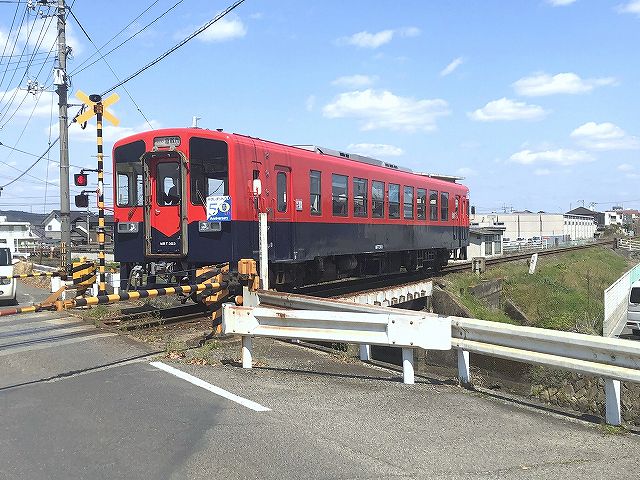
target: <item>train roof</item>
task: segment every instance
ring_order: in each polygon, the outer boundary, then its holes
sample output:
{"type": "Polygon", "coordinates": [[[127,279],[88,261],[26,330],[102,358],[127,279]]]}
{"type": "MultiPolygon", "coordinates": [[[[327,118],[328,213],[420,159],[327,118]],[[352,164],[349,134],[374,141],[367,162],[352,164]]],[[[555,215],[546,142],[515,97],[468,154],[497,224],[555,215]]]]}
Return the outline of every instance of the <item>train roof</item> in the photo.
{"type": "Polygon", "coordinates": [[[432,178],[438,180],[454,183],[465,178],[460,176],[433,173],[419,172],[415,172],[408,168],[386,161],[362,155],[319,146],[311,144],[289,145],[248,135],[226,132],[222,129],[217,129],[213,130],[196,127],[179,127],[177,128],[166,128],[153,131],[141,132],[119,140],[115,143],[118,145],[130,139],[151,133],[162,134],[179,131],[191,131],[191,133],[196,133],[194,131],[216,135],[221,133],[225,135],[230,135],[247,138],[280,145],[287,147],[297,148],[323,155],[346,159],[358,162],[422,176],[432,178]]]}

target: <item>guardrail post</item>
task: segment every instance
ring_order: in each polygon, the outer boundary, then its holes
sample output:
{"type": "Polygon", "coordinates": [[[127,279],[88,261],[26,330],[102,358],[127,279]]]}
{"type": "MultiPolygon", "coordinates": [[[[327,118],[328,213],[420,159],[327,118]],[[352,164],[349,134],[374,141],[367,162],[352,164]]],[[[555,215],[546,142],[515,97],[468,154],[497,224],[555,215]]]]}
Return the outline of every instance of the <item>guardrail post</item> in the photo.
{"type": "Polygon", "coordinates": [[[371,346],[367,344],[360,344],[360,360],[363,361],[370,361],[371,359],[371,346]]]}
{"type": "Polygon", "coordinates": [[[471,386],[470,365],[470,360],[469,351],[459,349],[457,350],[458,368],[458,377],[461,385],[466,386],[471,386]]]}
{"type": "Polygon", "coordinates": [[[414,352],[412,348],[402,348],[403,374],[403,384],[415,384],[414,375],[414,352]]]}
{"type": "Polygon", "coordinates": [[[267,233],[268,229],[267,218],[267,213],[258,213],[259,221],[259,273],[262,290],[269,290],[268,258],[268,246],[267,233]]]}
{"type": "Polygon", "coordinates": [[[252,338],[247,335],[242,336],[242,368],[252,368],[252,338]]]}
{"type": "Polygon", "coordinates": [[[619,380],[609,379],[605,378],[606,411],[605,419],[608,425],[621,425],[621,384],[619,380]]]}

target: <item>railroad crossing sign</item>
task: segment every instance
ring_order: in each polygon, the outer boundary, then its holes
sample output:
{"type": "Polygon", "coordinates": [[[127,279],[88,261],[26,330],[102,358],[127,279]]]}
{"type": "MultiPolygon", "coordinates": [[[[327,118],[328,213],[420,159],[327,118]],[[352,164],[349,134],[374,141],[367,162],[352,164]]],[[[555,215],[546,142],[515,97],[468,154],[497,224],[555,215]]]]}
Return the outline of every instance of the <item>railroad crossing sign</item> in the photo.
{"type": "Polygon", "coordinates": [[[102,116],[115,126],[119,125],[119,119],[105,109],[116,103],[120,98],[118,94],[114,93],[105,99],[103,101],[99,95],[86,95],[83,91],[78,91],[75,96],[82,101],[87,106],[87,110],[76,118],[76,123],[83,123],[98,113],[96,109],[102,108],[102,116]]]}

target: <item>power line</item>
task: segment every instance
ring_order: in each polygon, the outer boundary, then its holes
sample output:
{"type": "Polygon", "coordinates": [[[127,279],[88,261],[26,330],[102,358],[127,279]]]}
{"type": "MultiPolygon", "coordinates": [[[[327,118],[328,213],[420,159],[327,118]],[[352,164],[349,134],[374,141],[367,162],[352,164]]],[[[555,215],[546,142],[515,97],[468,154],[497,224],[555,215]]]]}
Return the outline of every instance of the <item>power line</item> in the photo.
{"type": "MultiPolygon", "coordinates": [[[[100,95],[103,96],[128,82],[142,73],[187,43],[215,23],[232,11],[246,0],[238,0],[222,12],[217,15],[211,20],[190,35],[175,46],[122,81],[111,87],[100,95]]],[[[17,177],[11,181],[1,186],[0,189],[4,188],[12,184],[21,178],[37,164],[51,149],[60,139],[59,135],[47,148],[44,153],[37,158],[32,164],[17,177]]]]}
{"type": "MultiPolygon", "coordinates": [[[[97,52],[105,63],[116,79],[116,80],[120,81],[120,79],[112,67],[107,61],[104,55],[101,54],[99,49],[95,43],[90,37],[75,15],[72,9],[68,10],[72,16],[90,42],[95,48],[97,52]]],[[[151,130],[155,130],[154,129],[150,122],[140,107],[134,99],[127,88],[123,86],[123,88],[131,101],[145,120],[151,129],[151,130]]],[[[184,0],[180,0],[179,4],[180,3],[184,0]]]]}
{"type": "MultiPolygon", "coordinates": [[[[149,23],[130,36],[122,42],[104,54],[103,58],[109,55],[118,49],[137,36],[149,27],[158,21],[184,1],[185,0],[180,0],[149,23]]],[[[79,65],[75,70],[70,73],[70,75],[75,75],[80,73],[93,65],[101,59],[98,59],[87,65],[82,68],[80,68],[96,54],[89,58],[79,65]]],[[[104,46],[99,49],[97,53],[100,54],[100,50],[109,43],[116,37],[111,38],[104,46]]],[[[116,35],[117,36],[128,27],[128,26],[116,35]]],[[[131,25],[135,20],[128,24],[131,25]]],[[[143,12],[144,14],[148,9],[143,12]]]]}
{"type": "Polygon", "coordinates": [[[183,46],[236,8],[246,0],[238,0],[211,20],[173,47],[131,75],[109,89],[100,94],[104,96],[133,79],[145,71],[183,46]]]}
{"type": "MultiPolygon", "coordinates": [[[[136,17],[132,20],[124,27],[120,31],[114,35],[98,49],[98,53],[122,33],[128,28],[132,25],[148,11],[157,4],[159,0],[155,0],[142,12],[136,17]]],[[[76,74],[85,69],[78,70],[89,61],[95,57],[96,53],[94,53],[78,65],[75,70],[70,73],[70,76],[76,74]]],[[[131,38],[134,38],[131,36],[127,41],[131,38]]],[[[112,52],[108,52],[107,55],[112,52]]]]}

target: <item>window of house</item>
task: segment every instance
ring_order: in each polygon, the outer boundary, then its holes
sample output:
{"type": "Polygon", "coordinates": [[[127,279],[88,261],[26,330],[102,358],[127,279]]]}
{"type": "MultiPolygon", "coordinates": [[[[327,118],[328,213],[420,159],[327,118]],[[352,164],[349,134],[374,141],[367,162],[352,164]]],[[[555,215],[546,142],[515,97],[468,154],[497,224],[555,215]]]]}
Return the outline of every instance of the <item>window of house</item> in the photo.
{"type": "Polygon", "coordinates": [[[438,191],[435,191],[431,190],[429,195],[430,195],[429,205],[430,211],[430,220],[433,221],[437,221],[438,219],[438,204],[437,206],[438,198],[438,191]]]}
{"type": "Polygon", "coordinates": [[[384,218],[384,196],[385,186],[384,182],[376,181],[372,181],[372,218],[384,218]]]}
{"type": "Polygon", "coordinates": [[[449,194],[446,192],[441,192],[441,203],[440,207],[441,213],[441,220],[446,222],[449,218],[449,206],[448,202],[449,198],[449,194]]]}
{"type": "Polygon", "coordinates": [[[400,185],[396,184],[389,184],[388,196],[389,210],[389,218],[393,218],[395,219],[400,218],[400,185]]]}
{"type": "Polygon", "coordinates": [[[414,206],[413,202],[414,198],[414,188],[409,186],[404,186],[403,205],[403,215],[405,219],[413,219],[414,211],[414,206]]]}
{"type": "Polygon", "coordinates": [[[334,216],[347,216],[348,212],[347,208],[348,206],[348,177],[343,175],[336,174],[332,174],[332,208],[334,216]]]}
{"type": "Polygon", "coordinates": [[[485,255],[492,255],[493,253],[493,242],[489,241],[490,240],[485,240],[485,255]]]}
{"type": "Polygon", "coordinates": [[[277,191],[277,210],[280,212],[285,212],[287,209],[287,180],[285,172],[281,171],[277,173],[276,185],[277,191]]]}
{"type": "Polygon", "coordinates": [[[361,217],[366,217],[368,214],[368,210],[367,206],[368,202],[368,179],[354,178],[353,181],[353,198],[354,216],[361,217]]]}
{"type": "Polygon", "coordinates": [[[417,207],[417,220],[426,220],[426,204],[427,190],[418,188],[416,197],[417,207]]]}
{"type": "Polygon", "coordinates": [[[311,215],[321,215],[321,172],[312,170],[310,172],[310,211],[311,215]]]}

